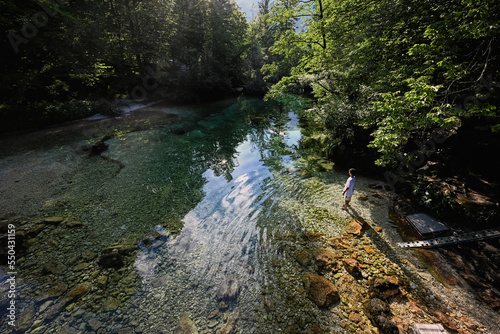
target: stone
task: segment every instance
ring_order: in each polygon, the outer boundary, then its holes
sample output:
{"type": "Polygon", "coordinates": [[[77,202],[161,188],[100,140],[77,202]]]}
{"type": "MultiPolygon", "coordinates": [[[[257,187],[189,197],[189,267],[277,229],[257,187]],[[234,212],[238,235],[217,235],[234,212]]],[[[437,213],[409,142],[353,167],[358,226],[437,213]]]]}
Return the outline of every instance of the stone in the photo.
{"type": "Polygon", "coordinates": [[[294,255],[295,260],[304,267],[306,267],[310,265],[313,258],[313,253],[311,250],[307,249],[302,249],[295,252],[294,255]]]}
{"type": "Polygon", "coordinates": [[[309,297],[318,307],[323,308],[327,308],[336,303],[341,299],[338,292],[334,285],[328,280],[322,276],[317,275],[313,273],[306,273],[303,278],[303,282],[307,293],[309,297]]]}
{"type": "Polygon", "coordinates": [[[102,324],[100,321],[95,318],[93,318],[89,320],[89,324],[90,328],[91,329],[95,332],[97,332],[98,329],[101,328],[102,324]]]}
{"type": "Polygon", "coordinates": [[[309,325],[307,329],[306,334],[324,334],[324,331],[318,324],[314,323],[310,325],[309,325]]]}
{"type": "Polygon", "coordinates": [[[88,268],[89,267],[89,263],[81,263],[76,266],[75,266],[73,270],[76,272],[76,271],[80,271],[88,268]]]}
{"type": "Polygon", "coordinates": [[[43,268],[42,269],[42,274],[50,274],[59,275],[63,273],[66,269],[66,267],[64,264],[57,262],[52,262],[45,264],[43,268]]]}
{"type": "Polygon", "coordinates": [[[219,304],[218,308],[220,311],[224,311],[228,309],[230,307],[223,301],[222,300],[219,304]]]}
{"type": "Polygon", "coordinates": [[[197,334],[199,333],[194,323],[190,318],[190,314],[186,313],[181,319],[176,327],[174,328],[173,333],[176,334],[197,334]]]}
{"type": "Polygon", "coordinates": [[[275,301],[271,295],[266,294],[266,295],[263,296],[263,300],[265,309],[269,311],[275,311],[276,309],[275,301]]]}
{"type": "Polygon", "coordinates": [[[388,299],[396,295],[400,292],[399,287],[399,281],[398,277],[394,276],[388,276],[384,278],[378,277],[373,280],[373,287],[379,298],[384,299],[388,299]]]}
{"type": "Polygon", "coordinates": [[[113,310],[119,307],[120,302],[119,301],[119,300],[113,297],[109,297],[104,301],[104,305],[103,306],[105,311],[113,310]]]}
{"type": "Polygon", "coordinates": [[[77,330],[73,328],[66,324],[59,328],[55,333],[58,334],[73,334],[78,332],[77,330]]]}
{"type": "Polygon", "coordinates": [[[306,231],[303,232],[302,237],[305,240],[311,242],[313,242],[321,240],[322,237],[326,235],[325,233],[320,233],[306,230],[306,231]]]}
{"type": "Polygon", "coordinates": [[[41,313],[42,313],[47,309],[48,309],[49,306],[53,304],[53,300],[49,300],[45,302],[40,306],[39,311],[41,313]]]}
{"type": "Polygon", "coordinates": [[[16,327],[15,327],[18,332],[23,332],[27,330],[31,325],[33,322],[36,311],[34,306],[30,305],[25,308],[22,311],[19,316],[19,318],[16,322],[16,327]]]}
{"type": "Polygon", "coordinates": [[[351,234],[357,236],[361,236],[363,233],[363,223],[362,223],[357,220],[352,220],[349,224],[346,229],[346,233],[351,234]]]}
{"type": "Polygon", "coordinates": [[[216,309],[214,310],[208,315],[208,319],[212,319],[218,316],[219,315],[219,311],[220,310],[216,309]]]}
{"type": "Polygon", "coordinates": [[[355,277],[357,277],[361,276],[361,270],[359,264],[360,263],[356,260],[351,258],[344,258],[341,260],[347,272],[348,272],[355,277]]]}
{"type": "Polygon", "coordinates": [[[51,320],[57,316],[61,313],[64,307],[63,303],[59,302],[58,302],[54,304],[45,312],[44,317],[47,320],[51,320]]]}
{"type": "Polygon", "coordinates": [[[82,253],[82,257],[84,261],[88,262],[96,258],[97,254],[94,252],[87,250],[86,250],[82,253]]]}
{"type": "Polygon", "coordinates": [[[31,331],[31,334],[39,334],[44,333],[47,328],[47,326],[43,325],[39,327],[38,327],[31,331]]]}
{"type": "Polygon", "coordinates": [[[66,225],[68,228],[75,228],[82,227],[83,225],[83,223],[79,221],[70,221],[72,222],[67,222],[66,225]]]}
{"type": "Polygon", "coordinates": [[[496,310],[500,309],[500,295],[492,289],[485,289],[485,290],[478,292],[479,297],[485,301],[492,309],[496,310]]]}
{"type": "Polygon", "coordinates": [[[120,254],[125,255],[123,256],[129,255],[137,249],[137,246],[131,241],[129,241],[129,242],[112,246],[105,249],[104,249],[103,253],[111,253],[115,251],[116,251],[120,254]]]}
{"type": "Polygon", "coordinates": [[[327,248],[324,248],[317,250],[315,256],[316,263],[318,266],[320,268],[327,271],[337,270],[339,269],[338,262],[338,255],[336,251],[332,249],[327,248]]]}
{"type": "Polygon", "coordinates": [[[327,243],[335,249],[339,250],[344,249],[348,249],[351,247],[350,244],[351,240],[352,240],[350,236],[346,236],[348,237],[343,237],[331,238],[327,240],[327,243]]]}
{"type": "Polygon", "coordinates": [[[352,322],[356,323],[360,323],[362,320],[362,318],[360,314],[356,312],[351,312],[349,315],[349,320],[352,322]]]}
{"type": "Polygon", "coordinates": [[[62,283],[50,288],[49,288],[47,292],[48,298],[56,298],[60,297],[63,293],[67,291],[67,286],[64,284],[62,283]]]}
{"type": "Polygon", "coordinates": [[[219,323],[219,321],[214,319],[213,319],[211,320],[210,320],[207,326],[211,329],[212,329],[218,325],[219,323]]]}
{"type": "Polygon", "coordinates": [[[119,268],[123,266],[124,262],[124,257],[117,250],[111,252],[102,254],[99,259],[98,262],[99,265],[104,268],[119,268]]]}
{"type": "Polygon", "coordinates": [[[62,217],[50,217],[45,219],[44,218],[44,223],[51,225],[57,225],[61,224],[64,220],[64,218],[62,217]]]}
{"type": "Polygon", "coordinates": [[[65,296],[64,301],[65,305],[72,303],[70,302],[74,302],[89,292],[92,287],[93,286],[89,283],[84,283],[80,284],[74,288],[65,296]]]}
{"type": "Polygon", "coordinates": [[[239,294],[240,290],[240,285],[238,279],[233,275],[228,275],[217,292],[215,297],[219,300],[236,300],[239,294]]]}
{"type": "Polygon", "coordinates": [[[376,298],[368,300],[364,303],[364,309],[365,313],[372,321],[383,333],[392,334],[399,334],[400,332],[398,326],[391,320],[392,316],[389,304],[383,300],[376,298]]]}
{"type": "Polygon", "coordinates": [[[234,332],[234,329],[239,316],[238,312],[233,312],[229,317],[227,321],[217,332],[217,334],[229,334],[234,332]]]}
{"type": "Polygon", "coordinates": [[[444,313],[440,311],[438,311],[434,312],[434,314],[443,325],[444,326],[448,329],[455,332],[458,330],[457,328],[449,316],[444,313]]]}
{"type": "Polygon", "coordinates": [[[357,303],[363,301],[363,294],[365,293],[365,289],[359,284],[357,282],[353,276],[349,275],[344,275],[337,280],[336,285],[338,291],[343,300],[345,299],[351,303],[357,303]]]}

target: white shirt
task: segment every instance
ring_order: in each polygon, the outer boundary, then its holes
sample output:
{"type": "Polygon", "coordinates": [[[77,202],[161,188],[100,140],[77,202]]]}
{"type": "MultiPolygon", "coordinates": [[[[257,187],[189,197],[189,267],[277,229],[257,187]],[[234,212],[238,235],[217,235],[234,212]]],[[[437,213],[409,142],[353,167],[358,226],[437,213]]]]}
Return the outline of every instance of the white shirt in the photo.
{"type": "Polygon", "coordinates": [[[344,192],[347,188],[348,189],[346,193],[345,194],[346,197],[352,197],[354,190],[355,183],[356,179],[355,177],[349,177],[349,178],[346,183],[344,188],[344,192]]]}

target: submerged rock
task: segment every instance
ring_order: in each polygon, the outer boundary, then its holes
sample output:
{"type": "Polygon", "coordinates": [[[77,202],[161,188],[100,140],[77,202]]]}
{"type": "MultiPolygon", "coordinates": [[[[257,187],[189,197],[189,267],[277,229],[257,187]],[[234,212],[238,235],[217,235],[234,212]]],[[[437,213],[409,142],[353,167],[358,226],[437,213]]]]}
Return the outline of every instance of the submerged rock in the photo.
{"type": "Polygon", "coordinates": [[[194,323],[190,318],[190,314],[186,313],[181,319],[178,324],[174,329],[173,333],[176,334],[197,334],[199,333],[194,323]]]}
{"type": "Polygon", "coordinates": [[[66,269],[66,267],[64,264],[57,262],[52,262],[44,265],[44,266],[42,269],[42,274],[50,274],[59,275],[63,273],[66,269]]]}
{"type": "Polygon", "coordinates": [[[218,300],[236,300],[240,291],[240,285],[238,280],[234,275],[230,275],[225,278],[225,279],[218,291],[217,290],[216,296],[218,300]]]}
{"type": "Polygon", "coordinates": [[[309,297],[318,307],[323,308],[327,308],[336,303],[341,299],[338,292],[334,285],[330,281],[323,277],[312,273],[306,273],[303,278],[303,282],[307,293],[309,297]]]}
{"type": "Polygon", "coordinates": [[[67,222],[66,225],[67,227],[72,228],[82,227],[83,225],[84,224],[79,221],[70,221],[72,222],[67,222]]]}
{"type": "Polygon", "coordinates": [[[99,265],[104,268],[119,268],[123,266],[123,255],[119,254],[119,251],[109,253],[105,253],[101,255],[98,261],[99,265]]]}
{"type": "Polygon", "coordinates": [[[31,306],[26,307],[21,313],[18,320],[16,321],[16,325],[15,327],[18,332],[23,332],[27,330],[31,325],[33,322],[36,311],[34,306],[30,305],[31,306]]]}
{"type": "Polygon", "coordinates": [[[313,258],[313,252],[310,250],[306,249],[303,249],[296,251],[294,255],[295,260],[299,263],[304,267],[306,267],[310,265],[313,258]]]}
{"type": "Polygon", "coordinates": [[[117,299],[113,297],[108,297],[104,302],[103,306],[104,310],[108,311],[109,310],[113,310],[119,307],[120,301],[117,299]]]}
{"type": "Polygon", "coordinates": [[[62,283],[48,289],[47,294],[48,298],[57,298],[67,291],[67,286],[64,284],[62,283]]]}
{"type": "Polygon", "coordinates": [[[222,328],[217,331],[217,334],[228,334],[233,333],[233,331],[234,329],[239,316],[238,312],[233,312],[229,317],[227,321],[222,327],[222,328]]]}
{"type": "Polygon", "coordinates": [[[87,282],[88,283],[84,283],[80,284],[73,289],[65,296],[64,301],[64,302],[67,306],[68,304],[77,300],[89,292],[92,287],[92,284],[87,282]]]}
{"type": "Polygon", "coordinates": [[[324,270],[329,271],[335,270],[335,271],[339,269],[338,262],[338,256],[337,252],[332,249],[324,248],[317,250],[315,256],[316,263],[318,267],[324,270]]]}
{"type": "Polygon", "coordinates": [[[64,218],[62,217],[49,217],[44,220],[44,223],[51,225],[57,225],[61,224],[64,220],[64,218]]]}

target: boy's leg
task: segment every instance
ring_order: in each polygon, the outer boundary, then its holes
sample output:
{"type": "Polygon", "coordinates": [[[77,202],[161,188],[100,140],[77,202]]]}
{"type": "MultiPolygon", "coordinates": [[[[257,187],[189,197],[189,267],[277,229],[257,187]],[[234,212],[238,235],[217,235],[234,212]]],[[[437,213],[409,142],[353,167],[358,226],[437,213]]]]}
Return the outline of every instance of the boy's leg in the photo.
{"type": "Polygon", "coordinates": [[[349,205],[351,198],[347,197],[345,197],[345,203],[343,207],[344,209],[348,209],[347,208],[349,205]]]}

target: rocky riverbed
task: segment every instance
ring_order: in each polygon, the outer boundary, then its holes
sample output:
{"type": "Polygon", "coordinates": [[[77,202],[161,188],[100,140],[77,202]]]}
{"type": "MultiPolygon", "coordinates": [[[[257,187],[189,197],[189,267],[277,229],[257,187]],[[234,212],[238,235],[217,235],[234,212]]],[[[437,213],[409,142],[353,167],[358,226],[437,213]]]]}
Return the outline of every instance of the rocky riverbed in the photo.
{"type": "MultiPolygon", "coordinates": [[[[159,132],[146,130],[105,141],[110,150],[94,157],[81,150],[89,141],[65,139],[42,149],[31,143],[17,154],[10,153],[0,161],[1,208],[0,227],[4,242],[11,223],[16,229],[16,319],[14,328],[5,321],[10,298],[9,270],[5,263],[8,248],[3,248],[0,293],[1,331],[21,333],[218,333],[406,333],[413,324],[440,324],[450,333],[500,333],[500,324],[495,292],[493,260],[497,258],[498,240],[438,250],[415,251],[398,248],[396,243],[413,236],[402,218],[411,211],[411,203],[405,204],[378,181],[358,175],[355,196],[349,209],[343,212],[341,191],[347,176],[334,170],[333,164],[313,155],[299,155],[277,144],[285,159],[276,154],[261,155],[247,141],[238,151],[243,158],[235,162],[231,173],[207,171],[207,165],[192,165],[200,170],[199,180],[179,177],[175,184],[168,177],[183,166],[183,160],[176,160],[180,153],[201,151],[200,140],[222,123],[235,122],[217,114],[191,121],[191,132],[159,132]],[[162,191],[186,194],[166,201],[159,195],[162,191]],[[272,174],[262,162],[275,168],[272,174]],[[180,211],[171,215],[175,203],[180,211]]],[[[214,155],[214,169],[237,151],[230,146],[229,154],[214,155]]],[[[154,110],[163,127],[172,122],[172,115],[154,110]]],[[[50,129],[45,133],[57,137],[62,129],[50,129]]],[[[257,139],[270,133],[253,133],[257,139]]],[[[195,157],[188,155],[186,161],[194,161],[195,157]]]]}
{"type": "MultiPolygon", "coordinates": [[[[158,326],[150,330],[151,322],[138,321],[141,316],[161,320],[163,311],[137,304],[140,295],[155,299],[151,304],[164,301],[163,286],[175,284],[153,278],[144,280],[144,269],[137,261],[140,251],[152,247],[158,247],[170,238],[166,233],[157,231],[136,240],[130,240],[101,249],[89,249],[76,253],[61,241],[85,234],[85,224],[62,217],[51,217],[38,221],[22,222],[18,225],[17,240],[23,255],[18,262],[20,277],[17,286],[22,287],[16,331],[30,333],[152,333],[156,331],[179,333],[239,333],[239,323],[254,322],[259,324],[255,330],[265,334],[266,322],[287,322],[286,333],[407,333],[412,324],[442,324],[449,333],[496,333],[499,329],[498,316],[436,251],[428,250],[426,258],[433,258],[432,266],[424,262],[417,252],[397,249],[394,242],[400,239],[395,220],[388,219],[389,206],[393,201],[393,195],[361,178],[358,185],[358,194],[348,211],[337,210],[342,201],[336,200],[331,203],[313,198],[296,210],[309,209],[308,226],[299,233],[293,232],[274,235],[284,257],[273,262],[272,266],[282,275],[280,283],[273,284],[262,291],[260,304],[250,310],[241,311],[235,308],[235,300],[243,298],[245,283],[237,276],[228,276],[220,286],[213,290],[216,294],[215,302],[207,302],[207,312],[203,318],[187,313],[179,320],[164,320],[169,326],[158,326]],[[345,219],[344,231],[332,230],[331,219],[345,219]],[[291,265],[283,263],[286,258],[293,258],[295,264],[291,265]],[[282,304],[282,298],[274,298],[283,293],[288,304],[282,304]],[[335,319],[335,326],[324,326],[331,322],[324,318],[335,319]],[[301,309],[306,310],[302,315],[295,314],[301,309]],[[40,263],[39,259],[48,259],[47,263],[40,263]]],[[[336,192],[339,185],[311,177],[307,184],[319,186],[315,196],[323,198],[325,193],[336,192]]],[[[7,308],[7,284],[2,284],[1,308],[7,308]]],[[[9,221],[3,221],[1,227],[3,233],[9,221]]],[[[183,290],[189,294],[189,285],[183,290]]]]}

